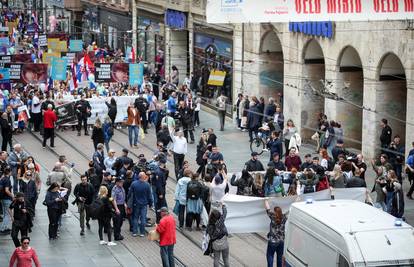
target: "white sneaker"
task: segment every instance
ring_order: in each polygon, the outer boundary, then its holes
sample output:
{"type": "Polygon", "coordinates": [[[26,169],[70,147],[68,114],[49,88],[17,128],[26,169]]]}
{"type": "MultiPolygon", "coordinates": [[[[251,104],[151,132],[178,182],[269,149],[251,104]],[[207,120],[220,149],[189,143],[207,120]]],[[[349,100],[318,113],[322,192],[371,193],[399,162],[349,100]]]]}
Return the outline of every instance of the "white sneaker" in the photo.
{"type": "Polygon", "coordinates": [[[108,242],[107,245],[110,246],[115,246],[118,245],[114,242],[108,242]]]}
{"type": "Polygon", "coordinates": [[[102,240],[98,243],[101,245],[106,245],[107,243],[107,242],[102,240]]]}
{"type": "Polygon", "coordinates": [[[146,236],[143,234],[138,235],[141,237],[142,237],[146,236]]]}

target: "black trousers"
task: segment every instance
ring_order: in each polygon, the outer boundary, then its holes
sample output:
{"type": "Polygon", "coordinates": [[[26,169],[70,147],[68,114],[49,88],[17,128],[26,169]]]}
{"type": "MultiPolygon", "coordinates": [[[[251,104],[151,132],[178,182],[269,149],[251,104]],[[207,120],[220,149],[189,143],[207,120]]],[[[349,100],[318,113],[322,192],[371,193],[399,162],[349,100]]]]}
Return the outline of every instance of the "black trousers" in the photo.
{"type": "Polygon", "coordinates": [[[80,134],[82,127],[82,123],[83,125],[83,126],[85,134],[88,133],[87,124],[87,117],[85,116],[78,116],[78,122],[77,129],[80,134]]]}
{"type": "Polygon", "coordinates": [[[180,204],[179,207],[179,226],[181,229],[184,225],[185,215],[186,206],[180,204]]]}
{"type": "Polygon", "coordinates": [[[142,122],[142,126],[145,133],[147,130],[148,123],[147,114],[146,112],[142,112],[144,113],[140,113],[142,122]]]}
{"type": "Polygon", "coordinates": [[[50,146],[53,147],[54,147],[54,128],[46,128],[44,129],[43,140],[43,147],[47,146],[46,145],[46,140],[50,138],[50,146]]]}
{"type": "Polygon", "coordinates": [[[194,134],[193,130],[184,130],[184,135],[188,142],[189,138],[188,140],[188,135],[190,135],[190,139],[193,143],[194,141],[194,134]]]}
{"type": "Polygon", "coordinates": [[[103,238],[103,232],[102,234],[103,228],[107,234],[108,238],[108,242],[111,242],[112,240],[112,233],[110,221],[110,218],[101,218],[103,219],[98,219],[98,224],[99,228],[98,229],[99,238],[102,242],[103,238]]]}
{"type": "Polygon", "coordinates": [[[33,117],[34,129],[35,132],[40,131],[40,128],[42,120],[42,113],[40,112],[38,113],[32,113],[33,117]]]}
{"type": "Polygon", "coordinates": [[[117,205],[118,208],[120,212],[120,214],[115,214],[113,218],[114,230],[114,237],[115,239],[119,239],[121,236],[121,229],[123,224],[123,220],[126,216],[125,207],[124,205],[117,205]]]}
{"type": "Polygon", "coordinates": [[[201,218],[200,214],[192,213],[187,213],[186,216],[186,227],[192,227],[192,224],[195,219],[196,221],[196,226],[199,227],[201,219],[201,218]]]}
{"type": "Polygon", "coordinates": [[[12,134],[8,134],[10,135],[3,135],[2,138],[2,151],[7,151],[7,145],[11,146],[10,147],[10,151],[12,151],[13,147],[12,146],[12,134]]]}
{"type": "Polygon", "coordinates": [[[218,110],[218,114],[220,122],[220,130],[224,130],[225,121],[225,117],[226,111],[220,110],[218,110]]]}
{"type": "Polygon", "coordinates": [[[178,178],[178,174],[181,169],[182,169],[184,161],[185,155],[186,154],[182,154],[174,153],[173,156],[174,159],[175,173],[176,178],[178,178]]]}
{"type": "Polygon", "coordinates": [[[18,233],[20,232],[20,235],[21,237],[29,235],[28,234],[28,230],[26,227],[22,227],[18,226],[14,223],[12,225],[11,236],[14,243],[15,247],[19,247],[21,245],[20,241],[18,237],[18,233]]]}
{"type": "Polygon", "coordinates": [[[48,230],[49,238],[55,238],[57,237],[58,223],[59,218],[61,214],[61,212],[59,209],[49,208],[47,209],[49,221],[49,226],[48,230]]]}
{"type": "Polygon", "coordinates": [[[194,125],[198,126],[200,125],[199,112],[200,111],[195,111],[194,114],[194,125]]]}

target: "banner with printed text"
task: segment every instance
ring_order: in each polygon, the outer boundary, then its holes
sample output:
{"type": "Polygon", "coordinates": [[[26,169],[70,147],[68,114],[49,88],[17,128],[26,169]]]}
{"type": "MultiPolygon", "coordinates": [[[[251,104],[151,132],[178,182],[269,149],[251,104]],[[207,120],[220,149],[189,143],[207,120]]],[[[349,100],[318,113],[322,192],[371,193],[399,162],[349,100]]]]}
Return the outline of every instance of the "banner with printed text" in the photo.
{"type": "Polygon", "coordinates": [[[129,80],[129,68],[128,63],[95,63],[95,81],[98,82],[114,82],[127,83],[129,80]]]}
{"type": "Polygon", "coordinates": [[[399,20],[410,20],[414,19],[414,0],[259,0],[209,0],[206,7],[207,23],[259,23],[301,21],[376,21],[399,20]]]}
{"type": "Polygon", "coordinates": [[[58,80],[62,81],[66,80],[67,61],[65,59],[59,58],[52,58],[51,71],[51,78],[54,80],[58,80]]]}
{"type": "Polygon", "coordinates": [[[144,65],[141,63],[137,64],[129,64],[129,84],[132,85],[141,85],[143,82],[144,69],[144,65]]]}
{"type": "Polygon", "coordinates": [[[10,81],[14,83],[35,84],[46,83],[48,79],[48,64],[24,63],[26,64],[18,63],[9,63],[4,65],[6,66],[4,67],[9,68],[10,81]]]}

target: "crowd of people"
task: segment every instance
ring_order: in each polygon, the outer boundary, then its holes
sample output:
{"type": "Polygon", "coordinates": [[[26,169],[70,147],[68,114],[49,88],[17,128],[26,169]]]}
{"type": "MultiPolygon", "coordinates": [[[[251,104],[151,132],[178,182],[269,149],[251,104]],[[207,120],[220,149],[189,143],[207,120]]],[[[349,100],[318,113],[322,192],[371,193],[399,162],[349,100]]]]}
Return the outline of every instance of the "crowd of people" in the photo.
{"type": "MultiPolygon", "coordinates": [[[[10,262],[32,260],[38,265],[36,252],[28,246],[30,240],[27,236],[33,226],[37,201],[41,190],[40,168],[32,156],[28,155],[19,144],[12,145],[12,136],[27,130],[43,134],[43,148],[50,138],[50,148],[54,147],[54,139],[57,117],[54,110],[65,94],[74,94],[78,136],[89,135],[88,119],[92,109],[87,99],[93,95],[107,97],[108,112],[102,121],[98,118],[94,123],[91,135],[94,148],[89,167],[72,188],[74,166],[69,164],[65,156],[60,156],[45,182],[48,187],[43,203],[47,208],[49,223],[48,235],[50,240],[58,239],[63,217],[68,216],[69,198],[72,194],[79,213],[80,236],[86,235],[85,228],[90,229],[92,220],[97,220],[100,245],[114,246],[123,239],[122,228],[128,223],[129,230],[134,237],[146,235],[145,227],[153,227],[155,222],[158,233],[163,266],[174,266],[174,245],[176,241],[176,225],[173,213],[178,217],[178,228],[182,231],[205,231],[209,238],[206,255],[214,254],[214,266],[219,266],[221,256],[225,266],[229,266],[229,245],[225,223],[227,210],[222,198],[234,187],[236,194],[245,196],[268,197],[292,196],[320,191],[331,188],[367,187],[366,174],[369,167],[362,154],[354,154],[346,149],[343,130],[339,122],[329,121],[326,115],[321,114],[312,138],[316,143],[318,155],[307,154],[301,157],[301,136],[293,121],[284,117],[281,106],[271,97],[266,104],[265,99],[239,94],[234,107],[236,113],[237,127],[248,135],[251,142],[261,132],[265,135],[267,151],[270,155],[268,162],[262,162],[256,152],[251,152],[251,157],[240,169],[240,173],[228,174],[226,162],[217,144],[219,139],[212,128],[202,129],[196,147],[195,159],[198,166],[191,166],[188,157],[188,146],[196,142],[195,128],[200,126],[201,97],[189,90],[186,83],[180,85],[177,76],[161,83],[156,74],[145,76],[142,86],[136,88],[125,85],[100,85],[93,91],[84,89],[70,92],[64,81],[54,90],[47,91],[38,86],[28,86],[1,91],[2,105],[0,122],[3,140],[0,155],[0,183],[3,218],[0,228],[1,234],[11,234],[14,243],[17,248],[10,262]],[[115,122],[118,110],[114,95],[137,96],[127,109],[127,118],[123,123],[128,129],[128,140],[130,147],[119,151],[111,150],[111,139],[120,124],[115,122]],[[137,149],[139,143],[152,126],[155,132],[157,142],[154,156],[148,159],[142,153],[135,163],[129,154],[131,149],[137,149]],[[167,177],[173,177],[167,165],[168,160],[174,161],[174,177],[177,181],[174,197],[175,205],[169,210],[166,199],[167,177]],[[27,105],[30,119],[19,116],[23,105],[27,105]],[[155,221],[151,222],[147,216],[151,208],[155,213],[155,221]]],[[[376,192],[376,199],[370,203],[398,218],[403,218],[404,210],[403,178],[406,174],[412,184],[407,196],[411,199],[414,188],[414,148],[404,162],[404,147],[399,136],[393,134],[387,120],[383,119],[381,123],[383,130],[381,134],[381,154],[378,161],[370,162],[377,178],[371,191],[376,192]]],[[[278,207],[271,208],[264,199],[264,207],[270,218],[267,253],[268,266],[273,266],[273,257],[277,253],[277,266],[281,266],[286,217],[278,207]]],[[[216,100],[219,120],[218,129],[224,132],[229,100],[222,94],[216,100]]]]}

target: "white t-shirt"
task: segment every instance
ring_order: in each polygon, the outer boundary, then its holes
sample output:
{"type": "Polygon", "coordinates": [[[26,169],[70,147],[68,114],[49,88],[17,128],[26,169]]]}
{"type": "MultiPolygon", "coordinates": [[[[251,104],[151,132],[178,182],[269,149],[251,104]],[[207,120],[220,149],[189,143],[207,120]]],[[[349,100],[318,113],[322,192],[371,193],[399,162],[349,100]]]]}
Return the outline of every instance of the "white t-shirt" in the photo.
{"type": "Polygon", "coordinates": [[[173,139],[173,152],[179,154],[186,154],[187,152],[187,141],[185,137],[181,137],[181,138],[174,136],[173,139]]]}
{"type": "Polygon", "coordinates": [[[213,180],[211,183],[211,203],[213,203],[217,201],[220,202],[222,202],[222,200],[225,195],[225,191],[227,183],[227,180],[225,180],[220,184],[217,185],[213,180]]]}
{"type": "Polygon", "coordinates": [[[37,96],[33,96],[32,102],[32,106],[31,109],[32,113],[40,113],[41,111],[41,107],[40,100],[37,96]],[[36,104],[37,106],[34,105],[36,104]]]}

